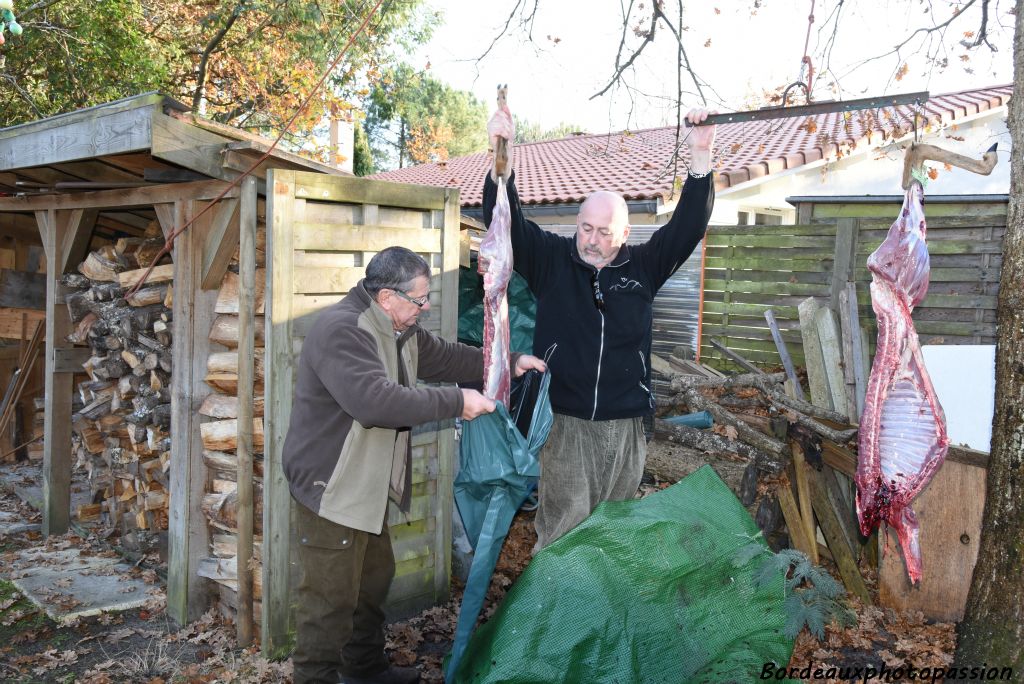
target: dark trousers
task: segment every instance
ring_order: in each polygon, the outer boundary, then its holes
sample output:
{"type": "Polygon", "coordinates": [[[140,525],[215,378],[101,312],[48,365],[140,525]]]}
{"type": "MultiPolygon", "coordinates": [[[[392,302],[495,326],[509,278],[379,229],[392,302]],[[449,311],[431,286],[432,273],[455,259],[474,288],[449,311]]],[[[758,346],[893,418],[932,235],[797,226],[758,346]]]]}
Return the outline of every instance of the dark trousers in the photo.
{"type": "Polygon", "coordinates": [[[296,537],[302,577],[297,589],[297,642],[293,657],[295,684],[338,682],[341,675],[370,676],[388,667],[383,628],[385,616],[382,608],[395,572],[395,561],[387,526],[377,535],[336,524],[323,518],[296,502],[293,506],[293,530],[296,537]]]}

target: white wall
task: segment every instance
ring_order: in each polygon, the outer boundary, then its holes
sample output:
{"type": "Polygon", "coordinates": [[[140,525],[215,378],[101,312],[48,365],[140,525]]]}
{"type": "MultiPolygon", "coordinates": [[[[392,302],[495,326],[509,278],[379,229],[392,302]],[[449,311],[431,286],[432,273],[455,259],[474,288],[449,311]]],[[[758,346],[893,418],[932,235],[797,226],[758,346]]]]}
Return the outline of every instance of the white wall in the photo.
{"type": "MultiPolygon", "coordinates": [[[[784,200],[789,196],[814,195],[900,195],[903,163],[903,149],[907,141],[878,150],[857,151],[850,157],[825,164],[817,163],[779,174],[773,174],[762,181],[753,181],[719,192],[716,201],[715,219],[722,218],[721,224],[735,222],[736,212],[767,208],[793,210],[784,200]]],[[[1011,142],[1006,120],[1006,108],[1000,108],[966,123],[924,135],[921,140],[976,159],[995,142],[999,144],[999,162],[990,176],[982,176],[954,168],[950,172],[938,165],[938,177],[926,186],[926,194],[1005,194],[1009,192],[1010,178],[1009,150],[1011,142]]]]}

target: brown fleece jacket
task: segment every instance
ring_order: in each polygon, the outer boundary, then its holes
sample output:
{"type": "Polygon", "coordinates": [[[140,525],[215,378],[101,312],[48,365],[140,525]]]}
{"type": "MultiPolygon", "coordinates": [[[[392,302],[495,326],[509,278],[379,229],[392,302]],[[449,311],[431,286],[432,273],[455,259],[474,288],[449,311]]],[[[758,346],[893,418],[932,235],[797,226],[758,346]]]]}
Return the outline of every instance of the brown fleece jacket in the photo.
{"type": "Polygon", "coordinates": [[[426,382],[480,382],[483,370],[482,349],[443,340],[415,325],[396,338],[390,317],[368,295],[361,280],[340,302],[323,310],[303,342],[291,414],[291,420],[283,451],[283,469],[295,500],[330,521],[376,534],[382,530],[390,488],[401,500],[406,476],[406,453],[409,447],[409,427],[428,422],[461,416],[464,401],[457,387],[415,387],[417,378],[426,382]]]}

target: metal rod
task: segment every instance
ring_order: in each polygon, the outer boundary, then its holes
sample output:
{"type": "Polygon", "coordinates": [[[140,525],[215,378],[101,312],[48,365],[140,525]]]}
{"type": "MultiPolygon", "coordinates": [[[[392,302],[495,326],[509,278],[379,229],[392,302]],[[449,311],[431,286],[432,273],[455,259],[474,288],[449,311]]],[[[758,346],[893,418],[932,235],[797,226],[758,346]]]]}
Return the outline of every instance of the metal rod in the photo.
{"type": "MultiPolygon", "coordinates": [[[[766,108],[748,111],[709,115],[700,125],[743,122],[795,117],[827,113],[877,108],[911,104],[922,104],[929,99],[929,92],[920,92],[850,100],[817,102],[806,105],[766,108]]],[[[687,122],[687,126],[693,125],[687,122]]]]}

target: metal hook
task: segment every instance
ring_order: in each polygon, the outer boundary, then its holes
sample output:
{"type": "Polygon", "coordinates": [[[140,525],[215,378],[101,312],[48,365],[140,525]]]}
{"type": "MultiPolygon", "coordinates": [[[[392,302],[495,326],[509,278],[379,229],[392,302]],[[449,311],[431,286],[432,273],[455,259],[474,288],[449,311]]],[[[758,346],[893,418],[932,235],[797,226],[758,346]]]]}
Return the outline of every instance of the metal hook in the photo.
{"type": "Polygon", "coordinates": [[[807,85],[800,81],[792,83],[786,87],[783,93],[782,104],[782,108],[787,106],[788,95],[791,89],[796,86],[801,86],[804,90],[806,94],[808,102],[810,102],[810,92],[807,85]]]}

